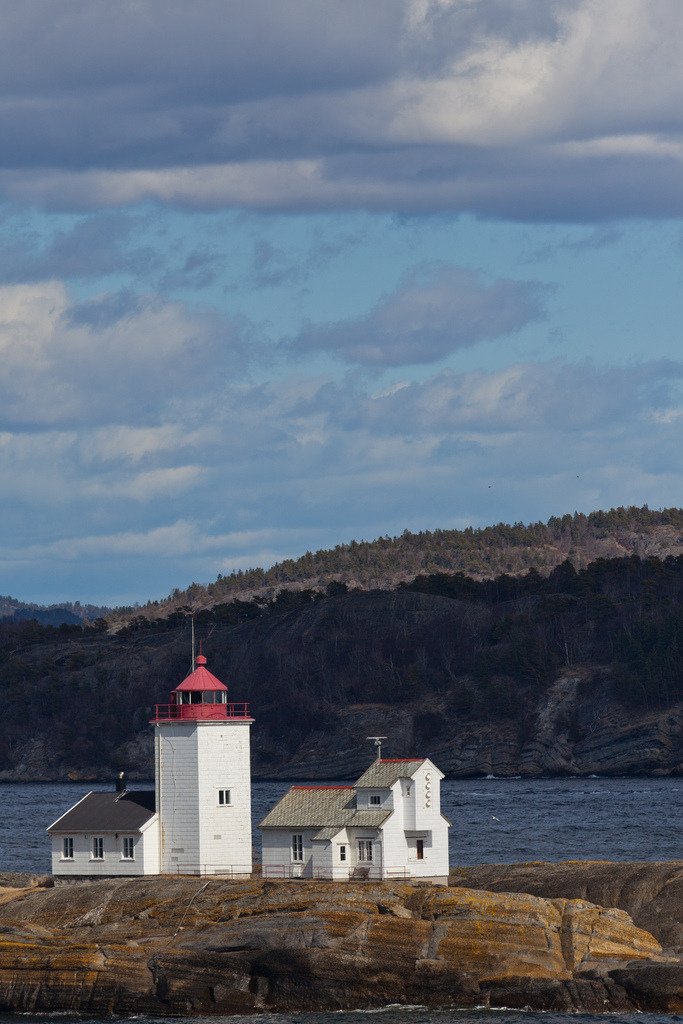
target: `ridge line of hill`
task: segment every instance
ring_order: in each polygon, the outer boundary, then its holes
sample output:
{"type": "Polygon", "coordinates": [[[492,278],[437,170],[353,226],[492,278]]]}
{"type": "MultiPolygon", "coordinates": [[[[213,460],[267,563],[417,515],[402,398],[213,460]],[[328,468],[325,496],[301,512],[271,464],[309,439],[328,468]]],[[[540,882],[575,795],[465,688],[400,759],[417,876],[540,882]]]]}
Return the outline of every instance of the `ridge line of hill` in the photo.
{"type": "Polygon", "coordinates": [[[683,508],[652,510],[645,505],[551,517],[547,522],[500,524],[487,527],[413,532],[406,530],[397,537],[384,536],[371,541],[353,541],[278,562],[268,569],[255,568],[218,576],[215,582],[204,585],[193,582],[184,590],[177,588],[165,599],[151,600],[142,606],[119,608],[107,616],[113,625],[118,620],[122,626],[131,615],[158,618],[183,609],[194,611],[212,607],[228,600],[272,599],[279,590],[325,589],[329,584],[341,583],[354,590],[389,590],[420,575],[436,573],[461,573],[480,581],[504,574],[518,576],[534,569],[545,576],[567,559],[579,570],[597,559],[632,556],[661,558],[683,554],[683,508]]]}

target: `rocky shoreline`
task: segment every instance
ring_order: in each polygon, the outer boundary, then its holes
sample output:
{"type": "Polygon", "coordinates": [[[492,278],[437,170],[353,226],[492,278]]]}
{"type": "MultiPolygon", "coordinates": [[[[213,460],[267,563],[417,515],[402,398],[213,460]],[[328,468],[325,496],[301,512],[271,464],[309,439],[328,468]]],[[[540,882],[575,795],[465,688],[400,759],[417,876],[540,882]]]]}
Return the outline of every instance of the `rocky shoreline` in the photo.
{"type": "Polygon", "coordinates": [[[584,1012],[648,1011],[677,1012],[683,1010],[681,914],[683,863],[651,864],[570,863],[558,864],[487,865],[456,872],[448,888],[388,883],[337,883],[152,877],[49,886],[47,880],[15,875],[0,876],[0,1012],[68,1011],[96,1015],[143,1013],[153,1015],[217,1014],[367,1008],[396,1003],[468,1007],[483,1005],[584,1012]],[[607,903],[604,907],[580,895],[591,889],[607,903]]]}

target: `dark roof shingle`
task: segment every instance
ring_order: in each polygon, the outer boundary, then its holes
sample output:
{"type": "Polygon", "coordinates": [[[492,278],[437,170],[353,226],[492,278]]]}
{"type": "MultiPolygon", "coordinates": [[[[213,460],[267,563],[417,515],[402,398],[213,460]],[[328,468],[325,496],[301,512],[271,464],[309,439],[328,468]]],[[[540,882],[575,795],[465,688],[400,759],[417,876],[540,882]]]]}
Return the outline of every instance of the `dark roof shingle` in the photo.
{"type": "Polygon", "coordinates": [[[55,832],[96,832],[137,831],[155,814],[155,794],[153,790],[141,791],[127,791],[122,794],[115,792],[92,792],[75,805],[47,829],[48,833],[55,832]]]}

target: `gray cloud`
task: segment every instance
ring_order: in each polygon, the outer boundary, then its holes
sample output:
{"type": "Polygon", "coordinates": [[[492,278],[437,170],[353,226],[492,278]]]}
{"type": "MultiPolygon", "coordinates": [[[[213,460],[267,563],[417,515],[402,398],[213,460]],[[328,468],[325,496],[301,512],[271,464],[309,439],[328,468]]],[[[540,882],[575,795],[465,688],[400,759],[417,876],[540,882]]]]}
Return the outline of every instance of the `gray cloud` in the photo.
{"type": "Polygon", "coordinates": [[[120,274],[148,276],[160,267],[159,257],[150,247],[130,245],[131,239],[142,223],[142,218],[118,212],[103,212],[79,220],[68,230],[60,230],[46,240],[13,225],[7,231],[0,254],[0,280],[8,283],[33,282],[54,279],[85,279],[120,274]]]}
{"type": "Polygon", "coordinates": [[[408,423],[414,433],[450,434],[464,431],[487,435],[502,433],[541,435],[545,432],[571,434],[628,427],[643,416],[658,416],[663,421],[670,410],[678,409],[680,402],[679,383],[683,378],[683,363],[656,361],[632,367],[597,367],[590,363],[576,364],[555,361],[510,366],[502,370],[459,373],[447,369],[424,383],[414,382],[356,404],[354,413],[369,430],[393,433],[408,423]]]}
{"type": "Polygon", "coordinates": [[[459,0],[295,0],[285,5],[265,0],[239,6],[201,0],[189,7],[177,0],[111,6],[100,0],[66,0],[46,24],[41,0],[11,0],[3,6],[3,33],[0,42],[1,133],[0,190],[15,199],[77,209],[152,200],[210,208],[234,205],[262,209],[366,208],[410,212],[470,210],[487,216],[522,219],[593,220],[632,215],[667,216],[683,214],[683,76],[677,43],[683,33],[683,8],[678,0],[535,0],[463,2],[459,0]]]}
{"type": "Polygon", "coordinates": [[[259,288],[278,287],[304,283],[311,274],[353,248],[363,240],[360,234],[349,232],[339,235],[326,236],[318,232],[308,250],[296,257],[273,245],[266,239],[258,239],[254,244],[250,271],[247,280],[249,286],[259,288]]]}
{"type": "Polygon", "coordinates": [[[457,350],[510,333],[543,316],[542,297],[547,289],[539,283],[504,279],[486,283],[480,274],[462,268],[438,265],[420,269],[406,276],[394,292],[380,300],[373,310],[365,316],[335,324],[305,328],[291,343],[291,350],[298,354],[319,351],[328,352],[347,362],[382,367],[437,362],[457,350]]]}
{"type": "Polygon", "coordinates": [[[121,290],[91,299],[75,305],[71,306],[65,314],[65,319],[70,326],[86,326],[98,331],[112,326],[122,319],[139,314],[145,304],[141,296],[128,289],[121,290]]]}

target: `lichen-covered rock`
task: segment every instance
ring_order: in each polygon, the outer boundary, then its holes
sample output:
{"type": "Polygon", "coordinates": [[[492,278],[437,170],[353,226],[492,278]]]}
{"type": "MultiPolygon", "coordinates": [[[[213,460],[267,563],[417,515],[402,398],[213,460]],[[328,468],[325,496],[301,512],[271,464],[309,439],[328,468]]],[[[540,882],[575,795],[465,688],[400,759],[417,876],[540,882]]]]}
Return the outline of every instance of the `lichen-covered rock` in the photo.
{"type": "Polygon", "coordinates": [[[653,935],[636,927],[625,912],[574,899],[401,884],[247,881],[150,878],[135,880],[112,880],[14,892],[0,908],[0,1010],[43,1011],[66,1010],[92,1013],[245,1013],[257,1010],[337,1009],[399,1002],[465,1006],[483,1003],[555,1009],[679,1009],[670,961],[653,935]]]}
{"type": "Polygon", "coordinates": [[[557,863],[486,864],[453,869],[451,873],[451,884],[498,892],[525,892],[546,898],[560,897],[582,899],[605,907],[617,907],[627,912],[637,925],[653,934],[663,946],[671,948],[673,952],[683,953],[683,861],[646,862],[566,861],[557,863]]]}

